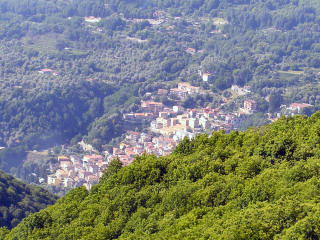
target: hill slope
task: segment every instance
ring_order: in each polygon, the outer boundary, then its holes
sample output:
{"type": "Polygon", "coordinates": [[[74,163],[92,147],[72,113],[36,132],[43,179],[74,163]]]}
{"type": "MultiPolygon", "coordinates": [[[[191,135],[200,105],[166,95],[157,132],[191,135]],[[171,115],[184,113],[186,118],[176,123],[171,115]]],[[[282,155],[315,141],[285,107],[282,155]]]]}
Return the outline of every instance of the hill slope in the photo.
{"type": "MultiPolygon", "coordinates": [[[[24,150],[40,150],[58,144],[75,143],[84,137],[99,150],[112,139],[123,134],[122,114],[114,114],[135,111],[139,106],[140,100],[146,98],[148,93],[156,93],[158,89],[175,87],[178,80],[182,80],[209,90],[214,99],[195,99],[203,107],[215,108],[221,105],[220,96],[228,96],[228,89],[234,84],[251,86],[252,93],[249,97],[257,100],[260,112],[279,111],[280,105],[295,102],[304,102],[314,106],[312,112],[320,108],[319,87],[320,53],[319,4],[316,0],[257,1],[241,0],[195,0],[191,1],[171,0],[160,1],[156,0],[80,0],[58,1],[34,0],[0,0],[0,127],[0,146],[9,147],[14,154],[0,153],[0,169],[20,174],[15,168],[23,162],[24,150]],[[198,70],[212,73],[211,82],[203,82],[198,74],[198,70]],[[280,100],[268,105],[269,96],[277,96],[280,100]],[[97,23],[88,22],[87,16],[95,16],[97,23]]],[[[225,107],[228,112],[243,103],[241,98],[225,107]]]]}
{"type": "Polygon", "coordinates": [[[0,227],[6,227],[11,228],[16,226],[22,219],[30,214],[38,211],[55,202],[56,198],[55,196],[45,190],[38,187],[27,185],[11,176],[5,173],[0,170],[0,227]]]}
{"type": "Polygon", "coordinates": [[[319,178],[320,174],[320,111],[309,118],[301,116],[287,119],[283,118],[272,124],[259,129],[250,129],[244,132],[234,132],[227,134],[216,132],[210,137],[201,134],[193,141],[184,140],[170,156],[159,158],[148,156],[138,157],[132,165],[122,168],[117,161],[113,162],[99,184],[89,192],[82,188],[76,189],[57,201],[55,205],[30,216],[24,220],[3,239],[176,239],[318,239],[320,235],[320,206],[319,202],[320,186],[319,178]]]}

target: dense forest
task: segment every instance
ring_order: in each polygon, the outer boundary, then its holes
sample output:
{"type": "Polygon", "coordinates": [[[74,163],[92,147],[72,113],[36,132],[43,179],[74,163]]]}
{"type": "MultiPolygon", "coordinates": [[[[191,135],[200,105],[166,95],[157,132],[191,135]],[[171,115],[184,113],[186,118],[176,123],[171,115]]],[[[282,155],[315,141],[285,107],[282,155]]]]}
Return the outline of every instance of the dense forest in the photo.
{"type": "MultiPolygon", "coordinates": [[[[81,0],[59,1],[35,0],[0,0],[0,147],[7,148],[0,151],[0,168],[18,175],[16,167],[21,165],[27,150],[41,150],[59,144],[73,144],[83,139],[99,150],[112,139],[123,134],[122,114],[137,108],[146,93],[154,93],[160,88],[169,88],[176,85],[178,81],[186,81],[211,91],[212,96],[198,101],[201,106],[214,108],[220,105],[219,96],[224,96],[232,84],[249,85],[262,113],[244,123],[242,128],[265,121],[266,112],[276,113],[281,105],[296,102],[303,102],[313,105],[308,114],[320,109],[319,83],[320,61],[319,55],[320,47],[320,5],[318,0],[260,0],[194,0],[190,1],[174,0],[81,0]],[[203,82],[197,73],[199,69],[213,74],[210,82],[203,82]],[[94,16],[97,22],[89,22],[85,19],[90,16],[94,16]],[[194,55],[187,52],[188,48],[194,49],[194,55]],[[50,71],[41,72],[42,68],[50,71]],[[155,25],[151,20],[158,21],[155,25]]],[[[232,108],[232,104],[225,106],[226,110],[232,108]]]]}
{"type": "MultiPolygon", "coordinates": [[[[56,197],[47,191],[39,187],[27,185],[0,170],[0,230],[2,226],[3,227],[11,228],[16,226],[22,219],[26,217],[30,214],[38,211],[56,202],[57,197],[56,197]]],[[[0,235],[1,238],[1,232],[0,235]]]]}
{"type": "Polygon", "coordinates": [[[120,161],[114,160],[109,166],[98,184],[89,192],[84,188],[74,189],[64,197],[58,200],[56,204],[28,217],[10,232],[5,229],[0,230],[0,239],[8,240],[13,239],[229,239],[316,239],[320,238],[319,221],[320,214],[319,195],[320,153],[319,149],[320,139],[320,113],[318,112],[309,118],[302,116],[283,118],[272,124],[259,128],[252,128],[243,132],[234,131],[228,134],[216,132],[211,136],[199,135],[193,140],[184,139],[170,156],[158,158],[149,154],[137,157],[133,164],[122,168],[120,161]]]}

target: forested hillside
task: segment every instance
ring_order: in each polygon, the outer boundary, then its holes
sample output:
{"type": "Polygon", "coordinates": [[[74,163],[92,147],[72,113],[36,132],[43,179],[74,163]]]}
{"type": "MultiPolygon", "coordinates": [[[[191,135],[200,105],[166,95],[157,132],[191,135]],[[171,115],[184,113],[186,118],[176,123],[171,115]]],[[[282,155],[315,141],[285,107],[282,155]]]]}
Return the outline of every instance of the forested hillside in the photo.
{"type": "MultiPolygon", "coordinates": [[[[20,181],[5,173],[0,170],[0,228],[3,227],[11,228],[16,226],[22,219],[26,217],[30,214],[38,211],[54,203],[57,198],[53,195],[47,191],[39,187],[27,185],[20,181]]],[[[1,238],[1,232],[0,235],[1,238]]]]}
{"type": "MultiPolygon", "coordinates": [[[[276,114],[282,104],[297,102],[311,104],[308,114],[320,109],[319,85],[320,55],[320,3],[316,0],[268,0],[194,0],[190,1],[174,0],[167,1],[151,0],[82,0],[58,1],[36,0],[0,0],[0,150],[0,164],[0,168],[18,174],[16,167],[21,165],[27,150],[41,150],[60,144],[73,144],[84,139],[100,151],[112,139],[124,133],[123,113],[134,111],[147,93],[154,93],[160,88],[169,89],[176,86],[178,81],[186,81],[209,91],[213,97],[188,100],[204,107],[215,108],[222,105],[221,98],[228,96],[232,84],[251,86],[252,97],[257,101],[260,113],[245,123],[245,127],[265,120],[267,113],[276,114]],[[205,82],[198,76],[198,70],[211,73],[212,81],[205,82]]],[[[224,106],[227,112],[244,99],[239,99],[224,106]]]]}
{"type": "Polygon", "coordinates": [[[201,134],[191,141],[187,140],[183,141],[170,156],[158,158],[145,155],[137,158],[133,164],[122,168],[118,161],[113,161],[98,185],[89,192],[83,187],[71,191],[64,197],[58,200],[56,204],[28,217],[9,233],[3,230],[0,234],[4,240],[17,239],[229,239],[318,239],[320,235],[319,177],[320,173],[320,112],[308,118],[301,116],[290,118],[282,118],[270,125],[260,128],[253,128],[243,132],[234,131],[229,134],[217,131],[210,137],[201,134]]]}

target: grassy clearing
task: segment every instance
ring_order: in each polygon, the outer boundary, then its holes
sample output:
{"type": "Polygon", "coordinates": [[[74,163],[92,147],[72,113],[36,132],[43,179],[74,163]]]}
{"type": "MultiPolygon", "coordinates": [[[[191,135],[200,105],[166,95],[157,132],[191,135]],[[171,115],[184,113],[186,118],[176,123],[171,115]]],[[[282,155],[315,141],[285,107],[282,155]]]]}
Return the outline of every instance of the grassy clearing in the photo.
{"type": "Polygon", "coordinates": [[[59,39],[59,35],[55,34],[46,34],[44,35],[43,35],[35,37],[30,37],[28,36],[23,38],[22,41],[23,43],[26,47],[35,48],[39,51],[44,52],[48,52],[57,51],[55,46],[58,39],[59,39]]]}

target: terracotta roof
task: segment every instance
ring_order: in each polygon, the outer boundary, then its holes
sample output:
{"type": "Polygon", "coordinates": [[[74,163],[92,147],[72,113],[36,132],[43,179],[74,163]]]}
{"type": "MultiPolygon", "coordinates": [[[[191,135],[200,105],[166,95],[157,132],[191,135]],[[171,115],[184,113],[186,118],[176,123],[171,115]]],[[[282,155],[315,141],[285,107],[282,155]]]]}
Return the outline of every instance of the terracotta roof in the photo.
{"type": "Polygon", "coordinates": [[[41,69],[40,71],[45,72],[52,72],[54,70],[46,68],[45,69],[41,69]]]}
{"type": "Polygon", "coordinates": [[[304,103],[294,103],[290,104],[290,107],[293,108],[303,108],[312,106],[312,105],[304,103]]]}

